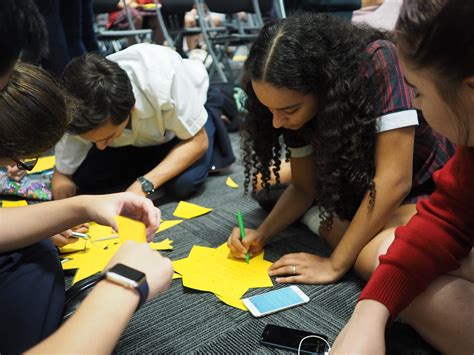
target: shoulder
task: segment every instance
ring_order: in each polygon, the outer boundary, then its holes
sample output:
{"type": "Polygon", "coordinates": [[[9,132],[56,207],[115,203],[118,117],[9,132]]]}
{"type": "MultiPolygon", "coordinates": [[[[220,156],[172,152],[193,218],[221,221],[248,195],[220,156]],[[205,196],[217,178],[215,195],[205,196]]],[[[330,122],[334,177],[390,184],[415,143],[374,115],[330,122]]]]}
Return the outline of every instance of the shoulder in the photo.
{"type": "Polygon", "coordinates": [[[397,73],[399,72],[398,68],[400,67],[395,44],[388,40],[377,40],[368,44],[367,50],[372,61],[372,68],[368,68],[374,70],[383,73],[381,74],[392,73],[397,73]]]}
{"type": "Polygon", "coordinates": [[[161,56],[158,58],[154,58],[155,62],[157,60],[168,59],[172,58],[181,59],[178,53],[167,47],[159,45],[153,44],[143,43],[139,43],[141,44],[136,44],[129,47],[116,53],[107,56],[107,59],[118,62],[121,60],[136,58],[137,56],[140,58],[146,58],[151,55],[152,56],[161,56]]]}
{"type": "Polygon", "coordinates": [[[131,46],[121,51],[108,56],[107,59],[115,62],[130,75],[142,72],[144,72],[148,75],[158,74],[162,76],[171,76],[176,70],[175,68],[183,61],[179,54],[169,48],[163,46],[152,44],[146,44],[144,43],[131,46]]]}

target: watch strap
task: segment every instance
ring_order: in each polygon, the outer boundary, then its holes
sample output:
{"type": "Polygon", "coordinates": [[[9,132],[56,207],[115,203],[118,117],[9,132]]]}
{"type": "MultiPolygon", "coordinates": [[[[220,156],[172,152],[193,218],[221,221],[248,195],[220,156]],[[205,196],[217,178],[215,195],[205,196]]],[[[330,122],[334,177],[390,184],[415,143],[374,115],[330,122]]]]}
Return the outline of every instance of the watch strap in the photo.
{"type": "Polygon", "coordinates": [[[149,288],[147,280],[145,279],[143,283],[142,283],[136,288],[140,295],[140,299],[137,307],[135,311],[135,312],[147,301],[149,293],[149,288]]]}
{"type": "MultiPolygon", "coordinates": [[[[149,288],[148,283],[145,276],[145,278],[142,283],[140,283],[136,288],[135,286],[135,290],[137,290],[139,294],[139,302],[135,311],[135,312],[147,301],[149,293],[149,288]]],[[[98,282],[104,279],[121,286],[125,288],[125,286],[119,283],[115,282],[111,279],[107,278],[107,272],[105,272],[101,274],[100,278],[97,282],[98,282]]]]}

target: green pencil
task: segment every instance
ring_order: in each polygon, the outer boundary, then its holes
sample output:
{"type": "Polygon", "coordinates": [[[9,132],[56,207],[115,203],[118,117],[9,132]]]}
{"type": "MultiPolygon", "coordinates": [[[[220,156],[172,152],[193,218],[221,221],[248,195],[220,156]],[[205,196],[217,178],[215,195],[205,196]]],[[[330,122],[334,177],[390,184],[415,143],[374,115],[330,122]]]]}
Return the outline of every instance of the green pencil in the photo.
{"type": "MultiPolygon", "coordinates": [[[[240,208],[237,213],[237,218],[240,230],[241,240],[243,240],[245,236],[245,229],[242,214],[240,208]]],[[[245,256],[245,261],[246,259],[247,264],[249,264],[250,258],[250,256],[248,252],[247,252],[245,256]]]]}

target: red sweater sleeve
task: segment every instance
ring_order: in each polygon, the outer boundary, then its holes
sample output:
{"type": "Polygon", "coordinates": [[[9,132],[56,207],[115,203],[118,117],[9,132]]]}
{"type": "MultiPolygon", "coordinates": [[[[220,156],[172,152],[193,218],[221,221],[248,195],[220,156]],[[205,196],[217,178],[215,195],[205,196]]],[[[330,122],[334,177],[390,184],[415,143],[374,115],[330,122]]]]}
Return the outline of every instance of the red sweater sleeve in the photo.
{"type": "Polygon", "coordinates": [[[380,302],[388,308],[393,318],[411,303],[413,299],[421,293],[440,275],[459,268],[461,260],[467,256],[472,248],[474,237],[474,148],[458,148],[453,158],[447,163],[443,169],[435,173],[436,190],[429,199],[417,203],[417,213],[405,226],[397,228],[394,241],[388,250],[386,255],[380,257],[380,264],[364,289],[359,299],[372,299],[380,302]]]}

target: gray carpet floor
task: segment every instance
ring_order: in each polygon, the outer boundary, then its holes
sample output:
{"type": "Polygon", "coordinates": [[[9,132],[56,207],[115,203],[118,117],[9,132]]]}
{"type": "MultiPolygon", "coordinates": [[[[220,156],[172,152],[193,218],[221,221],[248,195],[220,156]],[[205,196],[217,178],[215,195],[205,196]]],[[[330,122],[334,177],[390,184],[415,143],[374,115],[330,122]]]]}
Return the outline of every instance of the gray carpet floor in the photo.
{"type": "MultiPolygon", "coordinates": [[[[340,330],[349,318],[363,284],[353,273],[348,273],[338,284],[328,285],[301,285],[302,290],[310,297],[310,302],[305,305],[260,318],[255,318],[249,313],[231,307],[223,303],[211,293],[201,292],[183,287],[180,279],[172,281],[170,289],[145,305],[134,316],[122,336],[116,348],[116,353],[196,353],[208,353],[225,354],[250,353],[259,354],[284,352],[259,345],[259,338],[266,324],[270,323],[314,332],[326,335],[332,343],[340,330]]],[[[232,228],[236,226],[236,211],[241,208],[247,227],[256,227],[262,222],[266,215],[252,199],[243,195],[243,168],[239,159],[226,173],[209,177],[203,191],[188,201],[214,209],[211,213],[192,220],[187,220],[175,227],[161,233],[156,238],[156,242],[170,237],[174,243],[174,250],[163,253],[174,261],[187,256],[194,245],[217,247],[226,241],[232,228]],[[228,175],[241,186],[236,190],[230,188],[224,183],[228,175]]],[[[330,251],[328,245],[300,223],[296,223],[275,238],[265,249],[265,259],[273,262],[286,253],[304,251],[327,256],[330,251]]],[[[162,204],[158,202],[164,219],[173,219],[172,214],[178,202],[162,204]]],[[[238,134],[232,134],[231,139],[238,155],[238,134]]],[[[251,295],[270,290],[270,288],[250,290],[246,295],[251,295]]]]}

